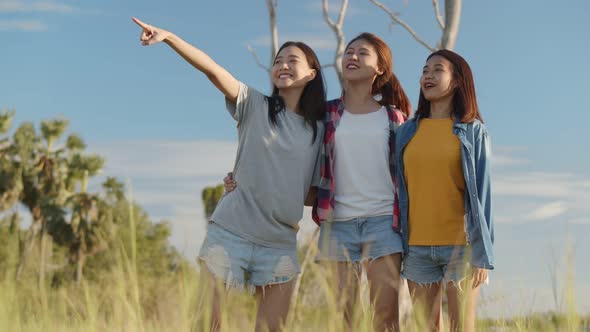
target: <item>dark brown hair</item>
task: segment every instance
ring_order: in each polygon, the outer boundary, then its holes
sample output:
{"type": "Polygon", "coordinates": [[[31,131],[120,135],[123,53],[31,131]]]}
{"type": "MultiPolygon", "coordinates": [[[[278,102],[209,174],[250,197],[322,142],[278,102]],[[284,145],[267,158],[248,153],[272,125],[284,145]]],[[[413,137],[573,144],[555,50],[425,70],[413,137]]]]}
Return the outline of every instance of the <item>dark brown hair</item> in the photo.
{"type": "Polygon", "coordinates": [[[361,39],[366,41],[372,45],[376,52],[378,57],[378,66],[384,72],[376,78],[373,83],[371,92],[373,96],[377,95],[381,95],[381,100],[378,102],[382,105],[394,105],[409,118],[411,111],[411,104],[397,77],[393,72],[393,59],[391,50],[387,44],[382,39],[371,33],[365,32],[354,38],[347,44],[346,49],[354,42],[361,39]]]}
{"type": "MultiPolygon", "coordinates": [[[[303,52],[310,67],[316,71],[314,79],[308,82],[305,86],[297,105],[297,108],[301,113],[306,123],[310,125],[313,130],[313,138],[312,142],[315,141],[317,134],[317,121],[323,121],[327,110],[325,84],[319,61],[315,53],[309,46],[302,42],[287,41],[279,49],[275,57],[285,48],[292,46],[299,48],[303,52]]],[[[273,85],[272,95],[268,97],[269,117],[270,121],[276,126],[278,119],[277,117],[279,113],[285,110],[284,100],[280,97],[278,88],[273,85]]]]}
{"type": "MultiPolygon", "coordinates": [[[[461,122],[466,123],[470,123],[477,119],[484,122],[479,112],[478,107],[475,90],[475,86],[473,76],[470,67],[464,58],[452,51],[443,49],[435,52],[428,56],[427,61],[434,56],[440,56],[452,63],[453,79],[454,88],[452,102],[452,115],[461,122]]],[[[423,117],[430,117],[430,102],[424,96],[421,88],[416,115],[423,117]]]]}

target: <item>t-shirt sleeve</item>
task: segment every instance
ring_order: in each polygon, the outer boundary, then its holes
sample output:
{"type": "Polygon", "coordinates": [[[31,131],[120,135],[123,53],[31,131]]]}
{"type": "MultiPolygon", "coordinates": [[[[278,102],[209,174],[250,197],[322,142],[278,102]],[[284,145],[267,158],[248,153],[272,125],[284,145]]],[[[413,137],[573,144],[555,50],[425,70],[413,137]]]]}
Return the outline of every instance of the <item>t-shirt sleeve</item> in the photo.
{"type": "Polygon", "coordinates": [[[250,87],[242,82],[239,82],[239,90],[237,98],[236,103],[231,102],[226,97],[226,106],[227,110],[232,117],[238,122],[238,124],[246,119],[252,111],[265,111],[265,96],[258,91],[250,87]]]}

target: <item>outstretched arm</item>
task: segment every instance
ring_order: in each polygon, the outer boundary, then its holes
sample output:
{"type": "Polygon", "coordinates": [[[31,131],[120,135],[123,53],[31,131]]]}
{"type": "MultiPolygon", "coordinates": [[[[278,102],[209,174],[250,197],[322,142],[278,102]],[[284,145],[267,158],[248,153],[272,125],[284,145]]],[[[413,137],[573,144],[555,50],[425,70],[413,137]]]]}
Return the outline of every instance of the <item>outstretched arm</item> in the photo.
{"type": "Polygon", "coordinates": [[[226,97],[232,104],[236,102],[239,89],[239,82],[226,70],[215,62],[205,53],[199,49],[193,46],[174,34],[170,32],[145,23],[134,17],[133,21],[143,29],[140,38],[142,45],[152,45],[161,42],[165,42],[189,63],[194,67],[205,74],[208,78],[226,97]]]}

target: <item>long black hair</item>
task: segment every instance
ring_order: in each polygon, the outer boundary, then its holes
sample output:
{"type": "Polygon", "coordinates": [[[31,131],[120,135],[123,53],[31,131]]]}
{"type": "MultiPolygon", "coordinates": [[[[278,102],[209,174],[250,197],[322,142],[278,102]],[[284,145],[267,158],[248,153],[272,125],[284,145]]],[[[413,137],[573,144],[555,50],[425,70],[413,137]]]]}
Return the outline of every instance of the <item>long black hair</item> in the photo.
{"type": "MultiPolygon", "coordinates": [[[[327,106],[326,101],[326,95],[325,84],[319,61],[315,53],[309,46],[302,42],[288,41],[283,44],[279,49],[276,56],[285,48],[292,46],[299,48],[303,52],[310,67],[316,71],[315,77],[305,85],[303,91],[297,104],[297,108],[301,113],[305,121],[313,130],[313,143],[317,135],[317,121],[324,120],[327,106]]],[[[269,110],[268,111],[270,121],[274,125],[278,125],[278,114],[285,110],[285,104],[283,99],[279,94],[279,89],[273,84],[272,96],[267,97],[269,110]]]]}

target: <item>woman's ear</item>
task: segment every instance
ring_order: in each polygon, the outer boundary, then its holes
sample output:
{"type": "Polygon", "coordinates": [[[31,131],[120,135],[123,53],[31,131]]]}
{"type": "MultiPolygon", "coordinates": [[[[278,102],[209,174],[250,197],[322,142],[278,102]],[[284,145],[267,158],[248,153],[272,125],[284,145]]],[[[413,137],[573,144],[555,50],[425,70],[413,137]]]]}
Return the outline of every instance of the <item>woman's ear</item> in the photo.
{"type": "Polygon", "coordinates": [[[309,74],[310,78],[309,81],[311,81],[316,78],[317,73],[316,69],[311,69],[310,72],[310,76],[309,74]]]}

